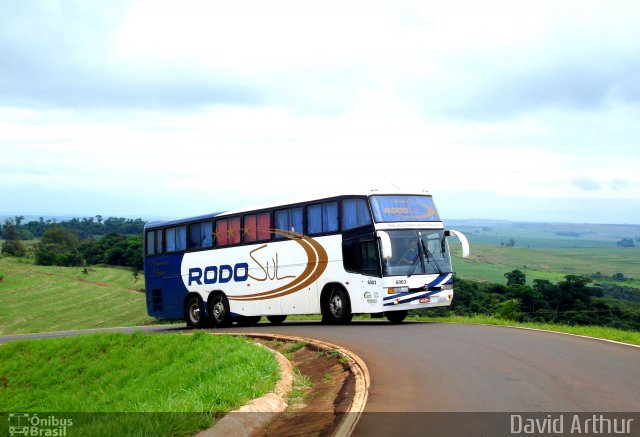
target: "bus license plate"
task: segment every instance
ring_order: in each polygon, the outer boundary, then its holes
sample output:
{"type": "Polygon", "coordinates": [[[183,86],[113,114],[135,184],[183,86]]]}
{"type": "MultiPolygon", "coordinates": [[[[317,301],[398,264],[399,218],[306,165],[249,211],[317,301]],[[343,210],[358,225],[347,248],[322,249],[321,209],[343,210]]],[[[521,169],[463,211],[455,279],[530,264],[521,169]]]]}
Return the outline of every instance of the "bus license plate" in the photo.
{"type": "Polygon", "coordinates": [[[424,298],[420,298],[419,301],[421,303],[430,303],[431,300],[430,297],[422,297],[424,298]]]}

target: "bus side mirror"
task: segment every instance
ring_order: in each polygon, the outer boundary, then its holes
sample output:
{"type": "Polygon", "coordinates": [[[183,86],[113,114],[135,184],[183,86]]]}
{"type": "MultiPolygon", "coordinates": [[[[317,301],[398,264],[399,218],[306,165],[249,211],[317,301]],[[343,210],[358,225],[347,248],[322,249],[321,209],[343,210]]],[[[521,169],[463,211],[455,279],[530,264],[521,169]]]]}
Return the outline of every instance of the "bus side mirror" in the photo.
{"type": "Polygon", "coordinates": [[[462,245],[462,257],[464,258],[468,258],[470,253],[469,248],[469,244],[467,239],[464,234],[458,231],[452,230],[446,230],[444,235],[446,236],[444,237],[454,236],[458,238],[462,245]]]}
{"type": "Polygon", "coordinates": [[[391,241],[389,235],[384,231],[378,231],[377,233],[380,243],[381,257],[383,260],[387,260],[391,259],[393,254],[392,249],[391,241]]]}

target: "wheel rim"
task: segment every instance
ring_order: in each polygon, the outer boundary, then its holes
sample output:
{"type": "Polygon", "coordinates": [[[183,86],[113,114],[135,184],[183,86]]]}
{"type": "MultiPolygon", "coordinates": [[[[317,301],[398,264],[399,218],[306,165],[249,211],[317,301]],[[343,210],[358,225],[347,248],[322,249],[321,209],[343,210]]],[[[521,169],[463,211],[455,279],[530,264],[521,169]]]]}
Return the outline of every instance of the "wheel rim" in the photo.
{"type": "Polygon", "coordinates": [[[221,321],[224,319],[225,315],[225,310],[224,305],[222,301],[219,301],[214,304],[213,309],[213,315],[216,320],[221,321]]]}
{"type": "Polygon", "coordinates": [[[329,304],[330,310],[332,315],[337,318],[341,316],[343,309],[343,303],[341,298],[339,295],[335,295],[331,297],[329,304]]]}
{"type": "Polygon", "coordinates": [[[200,306],[198,302],[194,300],[191,305],[189,309],[189,316],[192,322],[196,323],[199,322],[200,318],[200,306]]]}

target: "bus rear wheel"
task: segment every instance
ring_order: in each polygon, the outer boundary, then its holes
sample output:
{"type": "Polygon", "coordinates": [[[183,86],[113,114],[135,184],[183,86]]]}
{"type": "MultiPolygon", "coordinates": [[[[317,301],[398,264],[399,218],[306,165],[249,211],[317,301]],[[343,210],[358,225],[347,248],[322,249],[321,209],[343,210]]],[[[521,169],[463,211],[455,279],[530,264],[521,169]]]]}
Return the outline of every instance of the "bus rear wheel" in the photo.
{"type": "Polygon", "coordinates": [[[350,303],[349,299],[345,291],[339,288],[334,288],[330,293],[329,297],[322,310],[322,322],[330,324],[347,324],[351,322],[352,318],[350,303]]]}
{"type": "Polygon", "coordinates": [[[240,316],[242,317],[238,318],[237,323],[240,326],[254,326],[258,324],[261,319],[261,316],[240,316]]]}
{"type": "Polygon", "coordinates": [[[210,315],[211,321],[216,328],[220,328],[227,327],[232,324],[230,313],[229,304],[227,299],[223,294],[219,294],[214,296],[210,304],[210,315]]]}
{"type": "Polygon", "coordinates": [[[398,324],[402,322],[407,317],[408,311],[409,310],[403,310],[399,311],[393,311],[385,312],[384,314],[391,324],[398,324]]]}
{"type": "Polygon", "coordinates": [[[187,299],[185,307],[185,318],[187,326],[191,327],[198,328],[203,326],[205,321],[205,315],[203,303],[202,299],[198,295],[193,295],[187,299]]]}
{"type": "Polygon", "coordinates": [[[274,315],[270,316],[267,316],[268,321],[275,325],[279,325],[284,322],[287,317],[286,315],[274,315]]]}

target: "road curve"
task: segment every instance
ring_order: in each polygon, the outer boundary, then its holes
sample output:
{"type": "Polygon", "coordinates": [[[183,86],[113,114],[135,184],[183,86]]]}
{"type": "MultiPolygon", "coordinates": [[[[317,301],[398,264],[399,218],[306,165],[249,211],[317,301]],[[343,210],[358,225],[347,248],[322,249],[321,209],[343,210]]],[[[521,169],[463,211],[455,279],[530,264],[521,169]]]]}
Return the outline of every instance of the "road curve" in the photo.
{"type": "Polygon", "coordinates": [[[640,348],[554,333],[479,325],[407,322],[396,326],[381,322],[365,321],[346,326],[323,326],[317,322],[286,323],[279,327],[261,324],[254,328],[229,328],[233,331],[262,331],[324,340],[351,350],[364,360],[370,372],[371,387],[365,411],[355,431],[355,436],[394,435],[401,430],[404,435],[482,435],[497,435],[509,430],[510,415],[467,414],[462,416],[437,414],[425,415],[424,412],[521,412],[640,412],[640,348]],[[462,421],[456,432],[452,433],[452,421],[462,421]],[[385,412],[406,414],[380,414],[385,412]]]}
{"type": "MultiPolygon", "coordinates": [[[[640,348],[552,333],[478,325],[408,322],[398,325],[375,321],[356,321],[346,326],[326,326],[316,322],[286,322],[280,327],[263,322],[252,328],[231,327],[216,332],[261,332],[306,337],[327,341],[351,350],[366,362],[371,375],[371,388],[364,413],[396,412],[640,412],[640,348]]],[[[356,435],[380,434],[380,415],[365,415],[356,429],[356,435]]],[[[397,429],[402,419],[392,415],[387,415],[382,421],[397,429]]],[[[158,327],[148,329],[175,330],[175,328],[158,327]]]]}
{"type": "Polygon", "coordinates": [[[545,332],[479,325],[406,322],[397,326],[382,322],[355,322],[348,326],[325,326],[316,322],[290,323],[277,327],[262,323],[255,328],[228,328],[232,332],[250,331],[267,332],[316,338],[345,347],[364,359],[371,374],[371,389],[366,411],[371,412],[510,412],[578,411],[619,412],[640,411],[640,349],[596,340],[545,332]]]}

